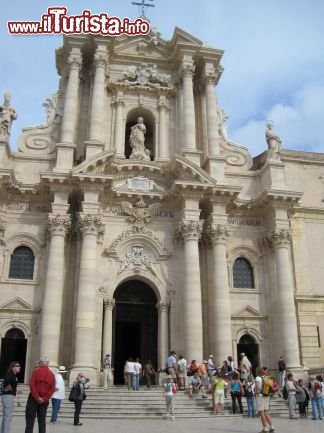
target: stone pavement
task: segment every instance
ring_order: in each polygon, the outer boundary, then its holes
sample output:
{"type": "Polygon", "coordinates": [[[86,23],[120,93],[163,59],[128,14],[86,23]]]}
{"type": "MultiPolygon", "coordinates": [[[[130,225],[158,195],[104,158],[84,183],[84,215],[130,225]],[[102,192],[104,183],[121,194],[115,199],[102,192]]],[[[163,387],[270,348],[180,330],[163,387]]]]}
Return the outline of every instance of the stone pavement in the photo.
{"type": "MultiPolygon", "coordinates": [[[[174,421],[162,419],[152,420],[153,419],[141,420],[107,420],[82,419],[82,413],[81,418],[82,426],[74,426],[65,419],[63,419],[56,425],[47,425],[47,433],[152,433],[256,433],[261,430],[261,425],[259,419],[237,418],[222,419],[221,416],[208,419],[177,419],[174,421]]],[[[287,418],[274,418],[273,421],[276,432],[289,433],[317,433],[324,430],[324,421],[313,421],[309,419],[302,419],[290,420],[287,418]]],[[[24,417],[14,417],[12,424],[11,433],[23,433],[25,426],[24,417]]],[[[34,428],[34,433],[38,433],[37,421],[34,428]]]]}

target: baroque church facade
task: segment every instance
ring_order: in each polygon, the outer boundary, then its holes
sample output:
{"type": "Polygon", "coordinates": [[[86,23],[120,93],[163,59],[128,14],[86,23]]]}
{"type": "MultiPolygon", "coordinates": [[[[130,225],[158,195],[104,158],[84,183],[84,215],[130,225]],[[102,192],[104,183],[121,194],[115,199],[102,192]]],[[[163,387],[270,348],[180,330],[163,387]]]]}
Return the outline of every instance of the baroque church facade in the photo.
{"type": "Polygon", "coordinates": [[[274,370],[280,355],[286,355],[288,367],[293,370],[317,369],[324,364],[323,336],[324,332],[324,267],[319,264],[324,254],[324,154],[282,150],[280,140],[268,127],[268,150],[253,159],[247,149],[229,140],[226,129],[226,114],[218,104],[216,87],[223,71],[221,64],[223,51],[205,46],[193,36],[176,27],[171,40],[165,41],[156,30],[145,36],[109,38],[78,35],[64,37],[63,45],[56,53],[56,65],[60,79],[58,92],[45,101],[47,119],[44,124],[23,129],[16,153],[9,146],[10,127],[16,115],[8,97],[1,107],[0,158],[1,187],[0,204],[1,293],[0,320],[2,370],[15,357],[25,366],[20,379],[27,382],[40,354],[49,356],[52,368],[65,364],[73,377],[82,368],[95,384],[100,384],[100,372],[103,355],[111,352],[115,370],[115,383],[122,383],[124,361],[130,356],[151,359],[157,368],[163,368],[170,349],[198,362],[212,353],[219,364],[231,354],[237,362],[238,353],[246,352],[255,365],[267,365],[274,370]]]}

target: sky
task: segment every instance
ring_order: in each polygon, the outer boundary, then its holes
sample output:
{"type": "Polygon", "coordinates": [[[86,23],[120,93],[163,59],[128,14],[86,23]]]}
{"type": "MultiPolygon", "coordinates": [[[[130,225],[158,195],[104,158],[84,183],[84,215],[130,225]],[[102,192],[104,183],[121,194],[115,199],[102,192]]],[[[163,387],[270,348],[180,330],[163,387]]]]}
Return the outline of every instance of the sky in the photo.
{"type": "MultiPolygon", "coordinates": [[[[230,117],[227,122],[229,138],[236,143],[247,147],[254,157],[266,149],[265,132],[267,120],[273,120],[275,133],[280,136],[284,148],[303,151],[324,152],[324,0],[206,0],[147,0],[147,3],[155,4],[155,8],[147,8],[146,14],[153,26],[158,28],[165,40],[170,40],[176,25],[211,46],[225,51],[222,61],[224,72],[216,88],[218,103],[230,117]]],[[[53,6],[66,6],[69,15],[80,14],[85,8],[94,13],[106,13],[110,16],[136,18],[140,13],[130,0],[56,0],[52,2],[44,0],[10,0],[1,5],[0,30],[0,100],[5,92],[11,92],[11,105],[18,111],[18,119],[13,123],[10,140],[11,150],[17,150],[17,140],[23,128],[45,123],[46,116],[42,103],[57,90],[59,77],[55,65],[55,49],[62,45],[62,35],[35,35],[17,36],[8,34],[7,21],[31,20],[38,21],[47,8],[53,6]]]]}

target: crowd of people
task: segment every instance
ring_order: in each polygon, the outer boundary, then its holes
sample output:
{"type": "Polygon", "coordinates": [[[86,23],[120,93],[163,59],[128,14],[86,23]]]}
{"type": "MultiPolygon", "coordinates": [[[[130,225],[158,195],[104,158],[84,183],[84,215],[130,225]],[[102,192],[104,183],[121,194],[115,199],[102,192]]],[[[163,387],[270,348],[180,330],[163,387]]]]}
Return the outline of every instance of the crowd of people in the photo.
{"type": "MultiPolygon", "coordinates": [[[[188,392],[188,399],[201,394],[202,398],[212,397],[211,414],[224,414],[224,401],[229,393],[232,401],[231,409],[233,414],[238,412],[243,414],[242,398],[246,398],[247,408],[247,416],[253,418],[258,415],[262,424],[261,433],[275,431],[269,411],[270,398],[275,392],[287,401],[289,419],[297,419],[296,410],[298,406],[299,418],[307,418],[309,402],[311,404],[312,420],[324,420],[324,384],[322,375],[311,378],[307,387],[301,378],[295,380],[293,373],[287,370],[284,356],[278,360],[278,381],[269,374],[267,367],[258,367],[254,376],[251,362],[245,353],[241,353],[237,368],[231,355],[219,365],[214,363],[214,355],[209,355],[208,359],[201,362],[193,359],[189,364],[183,355],[178,356],[173,350],[166,360],[165,367],[160,373],[166,374],[163,386],[163,394],[166,404],[166,417],[175,420],[174,405],[174,397],[179,389],[188,392]]],[[[62,401],[65,397],[65,385],[64,376],[67,371],[64,366],[60,366],[55,374],[48,368],[49,360],[43,355],[34,370],[29,383],[30,391],[27,401],[25,413],[26,424],[25,433],[32,433],[37,416],[39,433],[46,433],[46,416],[50,399],[52,403],[51,424],[56,424],[62,401]]],[[[3,413],[0,433],[9,433],[15,399],[21,392],[17,387],[18,382],[17,375],[20,371],[20,362],[11,362],[3,382],[1,399],[3,408],[3,413]]],[[[150,359],[142,366],[139,359],[130,358],[125,362],[124,371],[125,384],[129,390],[139,391],[141,383],[144,379],[149,390],[153,384],[156,372],[150,359]]],[[[86,390],[89,380],[83,372],[79,372],[70,390],[69,399],[75,405],[73,425],[81,427],[80,416],[83,401],[86,399],[86,390]]],[[[113,385],[113,371],[111,358],[108,353],[104,358],[102,366],[103,370],[104,390],[113,385]]]]}

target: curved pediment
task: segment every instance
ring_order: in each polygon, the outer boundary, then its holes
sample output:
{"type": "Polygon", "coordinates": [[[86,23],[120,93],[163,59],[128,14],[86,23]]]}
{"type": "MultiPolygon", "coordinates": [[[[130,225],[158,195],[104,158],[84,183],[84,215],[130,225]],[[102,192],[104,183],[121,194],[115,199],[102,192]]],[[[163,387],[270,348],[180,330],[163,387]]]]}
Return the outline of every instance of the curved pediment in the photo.
{"type": "Polygon", "coordinates": [[[106,150],[106,151],[96,154],[92,156],[88,159],[84,161],[80,164],[74,167],[71,172],[72,176],[77,175],[87,175],[108,174],[112,173],[110,168],[112,160],[115,152],[111,150],[106,150]]]}
{"type": "Polygon", "coordinates": [[[182,156],[175,154],[173,160],[171,164],[171,171],[174,181],[182,183],[184,185],[200,186],[204,186],[215,187],[216,183],[215,179],[210,176],[210,175],[197,165],[193,163],[193,162],[182,156]]]}

